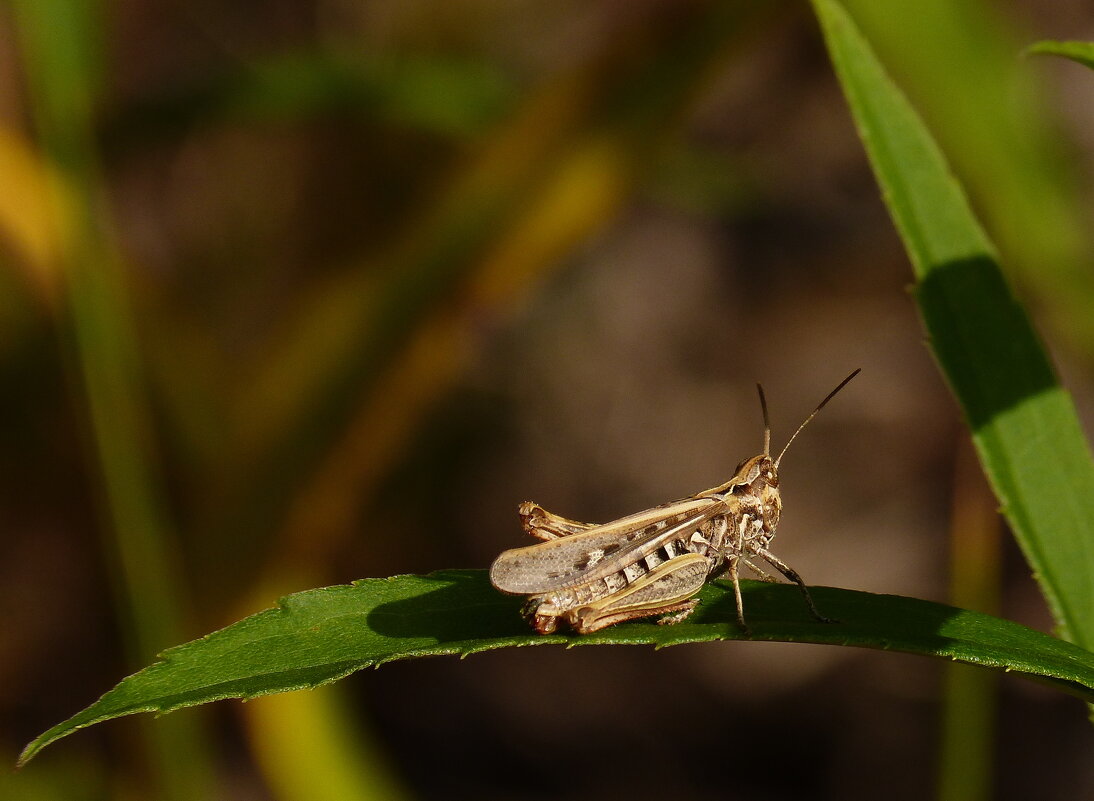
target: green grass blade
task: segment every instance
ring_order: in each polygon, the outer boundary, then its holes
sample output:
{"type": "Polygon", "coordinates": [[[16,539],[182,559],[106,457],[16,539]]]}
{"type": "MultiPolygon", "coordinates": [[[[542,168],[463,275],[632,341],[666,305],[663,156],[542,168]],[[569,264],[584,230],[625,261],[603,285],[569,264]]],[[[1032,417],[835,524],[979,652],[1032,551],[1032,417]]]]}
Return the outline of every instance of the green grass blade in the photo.
{"type": "Polygon", "coordinates": [[[1006,257],[1007,276],[1045,310],[1044,323],[1079,351],[1094,351],[1094,273],[1089,268],[1091,249],[1090,229],[1079,184],[1082,179],[1068,159],[1048,98],[1047,76],[1016,55],[1031,37],[1022,30],[1028,21],[1016,17],[1011,7],[989,0],[886,0],[840,0],[882,63],[929,127],[975,206],[980,220],[1006,257]]]}
{"type": "Polygon", "coordinates": [[[1094,43],[1078,41],[1064,41],[1044,40],[1035,43],[1027,48],[1024,52],[1031,55],[1055,55],[1069,59],[1094,70],[1094,43]]]}
{"type": "Polygon", "coordinates": [[[932,349],[964,411],[983,466],[1003,511],[1037,578],[1064,637],[1084,647],[1094,647],[1094,496],[1094,465],[1069,395],[1059,386],[1048,359],[1024,311],[1008,289],[994,251],[928,131],[878,61],[842,7],[832,0],[813,0],[828,48],[889,210],[909,254],[917,278],[916,296],[932,349]]]}
{"type": "MultiPolygon", "coordinates": [[[[200,639],[165,651],[159,662],[125,679],[91,706],[41,735],[24,750],[20,762],[25,763],[46,745],[81,728],[116,717],[142,712],[163,712],[226,698],[247,698],[323,685],[366,667],[406,658],[452,654],[464,655],[509,646],[541,645],[644,644],[660,647],[684,643],[744,638],[737,625],[732,586],[722,581],[704,587],[699,608],[688,621],[671,627],[645,622],[624,624],[590,635],[534,635],[518,613],[524,599],[497,593],[482,570],[461,570],[421,576],[399,576],[301,592],[283,598],[278,608],[258,613],[200,639]]],[[[923,600],[820,587],[812,590],[819,608],[840,621],[830,625],[813,620],[794,585],[742,581],[744,601],[754,639],[858,646],[930,655],[1020,673],[1088,700],[1094,700],[1094,654],[1016,623],[923,600]]]]}
{"type": "MultiPolygon", "coordinates": [[[[182,637],[182,582],[172,561],[173,542],[166,519],[153,450],[148,444],[152,427],[144,396],[140,356],[125,275],[104,200],[107,195],[100,169],[94,125],[103,69],[103,4],[68,0],[22,0],[12,6],[40,144],[70,196],[61,227],[70,227],[71,241],[61,257],[64,276],[64,313],[59,330],[76,368],[70,380],[86,413],[109,521],[107,544],[108,560],[117,568],[119,617],[134,652],[146,654],[182,637]]],[[[145,743],[157,769],[160,793],[171,800],[205,796],[211,775],[203,730],[197,718],[158,728],[145,743]]]]}

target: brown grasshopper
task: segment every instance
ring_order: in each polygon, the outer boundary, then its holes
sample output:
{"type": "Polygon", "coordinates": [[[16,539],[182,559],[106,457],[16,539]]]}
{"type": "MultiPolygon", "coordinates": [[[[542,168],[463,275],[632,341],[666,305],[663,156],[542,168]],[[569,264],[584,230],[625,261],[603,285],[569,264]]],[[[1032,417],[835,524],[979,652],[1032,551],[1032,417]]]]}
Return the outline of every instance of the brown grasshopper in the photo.
{"type": "Polygon", "coordinates": [[[740,463],[730,481],[695,495],[600,525],[574,521],[552,514],[533,502],[522,503],[519,509],[523,530],[546,542],[502,552],[490,567],[490,581],[500,592],[530,596],[523,612],[539,634],[555,632],[560,617],[577,633],[589,633],[631,619],[663,614],[657,623],[674,624],[688,617],[699,602],[693,597],[706,583],[727,571],[734,587],[738,624],[747,633],[738,574],[742,564],[766,581],[777,581],[753,562],[760,558],[799,586],[810,611],[818,621],[832,622],[819,613],[800,575],[768,550],[781,516],[778,467],[790,444],[823,407],[861,370],[856,369],[825,397],[797,429],[774,460],[770,455],[770,426],[763,388],[757,384],[765,428],[763,452],[740,463]]]}

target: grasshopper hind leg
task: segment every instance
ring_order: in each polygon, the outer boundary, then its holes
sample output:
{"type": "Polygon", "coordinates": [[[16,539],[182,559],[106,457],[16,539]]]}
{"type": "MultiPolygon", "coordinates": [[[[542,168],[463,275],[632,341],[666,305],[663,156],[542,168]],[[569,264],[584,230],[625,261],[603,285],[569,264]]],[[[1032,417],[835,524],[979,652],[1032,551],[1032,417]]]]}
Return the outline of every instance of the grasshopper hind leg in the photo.
{"type": "Polygon", "coordinates": [[[588,634],[624,622],[653,616],[659,614],[664,615],[656,622],[660,625],[670,625],[678,623],[687,618],[694,610],[699,602],[697,598],[651,609],[637,609],[620,611],[609,614],[591,613],[588,607],[579,608],[568,615],[572,628],[579,634],[588,634]]]}
{"type": "Polygon", "coordinates": [[[539,599],[525,606],[523,614],[538,634],[551,634],[557,631],[559,618],[564,619],[577,634],[588,634],[626,621],[650,617],[660,614],[664,615],[656,622],[660,625],[671,625],[681,622],[691,614],[699,603],[698,599],[691,599],[674,604],[650,608],[641,608],[617,611],[608,613],[589,606],[580,607],[561,614],[539,611],[542,606],[550,606],[539,599]]]}
{"type": "Polygon", "coordinates": [[[551,513],[538,504],[527,501],[520,504],[518,511],[522,527],[525,532],[539,539],[547,541],[582,533],[596,527],[595,524],[585,523],[568,519],[551,513]]]}
{"type": "Polygon", "coordinates": [[[550,609],[551,605],[541,596],[532,596],[524,605],[521,610],[522,616],[528,621],[538,634],[552,634],[557,630],[558,612],[541,612],[544,607],[550,609]]]}
{"type": "Polygon", "coordinates": [[[664,616],[658,623],[670,625],[681,621],[693,612],[699,600],[692,598],[705,583],[711,564],[708,558],[699,554],[688,553],[666,561],[625,588],[593,602],[568,610],[564,616],[575,631],[584,634],[626,621],[658,615],[664,616]]]}

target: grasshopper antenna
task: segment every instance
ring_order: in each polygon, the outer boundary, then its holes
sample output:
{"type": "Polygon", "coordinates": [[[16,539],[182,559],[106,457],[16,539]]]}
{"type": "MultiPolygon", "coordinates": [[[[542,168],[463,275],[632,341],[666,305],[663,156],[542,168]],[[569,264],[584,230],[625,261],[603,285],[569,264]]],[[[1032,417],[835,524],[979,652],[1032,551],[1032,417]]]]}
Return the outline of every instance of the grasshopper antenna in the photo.
{"type": "Polygon", "coordinates": [[[759,396],[764,424],[764,442],[763,455],[770,456],[770,426],[768,409],[764,392],[761,384],[757,383],[757,388],[759,396]]]}
{"type": "MultiPolygon", "coordinates": [[[[774,462],[775,467],[778,468],[780,462],[790,445],[806,426],[832,398],[860,372],[862,368],[857,368],[844,379],[823,399],[813,411],[801,424],[788,441],[774,462]]],[[[767,414],[766,405],[763,401],[763,393],[760,389],[761,401],[764,409],[765,425],[765,455],[767,455],[770,436],[767,421],[767,414]]]]}

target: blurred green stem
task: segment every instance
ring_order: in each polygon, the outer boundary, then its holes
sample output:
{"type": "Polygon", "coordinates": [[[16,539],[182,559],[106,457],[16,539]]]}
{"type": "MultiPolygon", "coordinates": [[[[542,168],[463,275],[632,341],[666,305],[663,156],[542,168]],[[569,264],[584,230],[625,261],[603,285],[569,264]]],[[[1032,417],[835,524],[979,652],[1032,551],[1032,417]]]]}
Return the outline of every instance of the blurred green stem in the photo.
{"type": "MultiPolygon", "coordinates": [[[[105,496],[105,511],[109,520],[110,561],[117,564],[121,587],[118,603],[132,656],[137,663],[182,638],[180,590],[149,450],[150,434],[125,283],[109,227],[93,136],[93,102],[98,93],[100,31],[97,4],[74,0],[16,0],[13,9],[42,150],[63,175],[65,198],[58,210],[57,230],[71,233],[64,245],[65,314],[66,354],[75,359],[78,376],[72,382],[84,397],[105,496]]],[[[160,795],[180,801],[207,797],[207,763],[193,716],[165,725],[161,722],[147,728],[150,749],[162,783],[160,795]]]]}
{"type": "MultiPolygon", "coordinates": [[[[949,664],[945,673],[940,745],[938,798],[942,801],[985,801],[992,797],[992,770],[998,675],[965,665],[949,664]]],[[[950,604],[996,615],[999,607],[1001,533],[996,501],[980,470],[971,444],[963,438],[958,447],[955,462],[954,495],[951,530],[951,575],[950,604]]]]}

